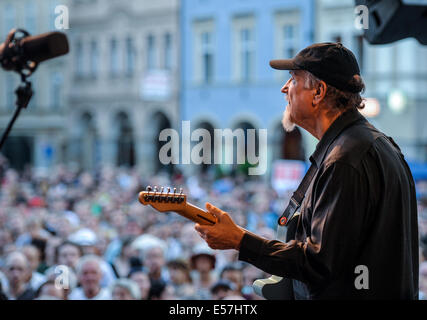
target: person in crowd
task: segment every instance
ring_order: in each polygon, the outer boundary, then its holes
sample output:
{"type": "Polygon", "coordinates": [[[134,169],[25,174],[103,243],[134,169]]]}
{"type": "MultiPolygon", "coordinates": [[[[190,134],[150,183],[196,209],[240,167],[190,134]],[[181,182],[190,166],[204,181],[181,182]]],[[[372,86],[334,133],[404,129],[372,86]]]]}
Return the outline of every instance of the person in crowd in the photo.
{"type": "Polygon", "coordinates": [[[169,280],[169,276],[167,272],[165,257],[165,253],[166,249],[164,244],[160,241],[156,241],[156,242],[144,249],[142,253],[142,261],[144,266],[148,272],[149,277],[151,282],[155,281],[162,280],[166,282],[169,280]]]}
{"type": "Polygon", "coordinates": [[[214,300],[222,300],[229,296],[234,296],[236,291],[236,287],[235,284],[228,280],[224,279],[221,279],[215,283],[210,289],[213,301],[214,300]]]}
{"type": "Polygon", "coordinates": [[[138,252],[132,246],[133,237],[128,237],[123,240],[119,254],[114,260],[111,264],[116,277],[121,278],[126,277],[129,273],[132,267],[136,264],[141,264],[140,260],[138,256],[138,252]]]}
{"type": "Polygon", "coordinates": [[[148,300],[176,300],[177,298],[173,286],[167,282],[161,279],[158,279],[151,282],[150,292],[149,293],[148,300]]]}
{"type": "Polygon", "coordinates": [[[193,285],[191,276],[190,272],[190,268],[186,260],[180,259],[176,259],[168,262],[167,265],[169,272],[171,285],[174,287],[174,291],[176,295],[185,299],[186,298],[190,299],[194,297],[195,293],[195,290],[193,285]]]}
{"type": "Polygon", "coordinates": [[[211,294],[210,289],[217,279],[215,272],[215,268],[216,258],[213,250],[206,245],[201,243],[195,247],[190,261],[191,263],[193,282],[196,291],[196,295],[197,299],[205,300],[211,298],[211,294]]]}
{"type": "Polygon", "coordinates": [[[111,287],[111,290],[112,300],[141,300],[141,292],[138,285],[135,281],[125,278],[121,278],[123,279],[118,279],[114,281],[111,287]]]}
{"type": "Polygon", "coordinates": [[[30,285],[33,290],[36,291],[40,286],[42,284],[46,281],[46,276],[37,271],[38,268],[41,262],[41,254],[37,247],[33,246],[35,245],[27,244],[29,245],[24,245],[21,249],[22,252],[26,257],[30,265],[31,270],[31,274],[30,285]]]}
{"type": "Polygon", "coordinates": [[[65,300],[67,299],[67,295],[65,290],[61,286],[57,285],[53,279],[49,279],[40,286],[36,292],[35,296],[35,300],[65,300]]]}
{"type": "Polygon", "coordinates": [[[64,265],[70,267],[75,272],[79,260],[83,255],[83,251],[80,246],[70,241],[66,240],[60,244],[56,248],[56,261],[58,265],[64,265]]]}
{"type": "Polygon", "coordinates": [[[14,251],[9,254],[6,259],[5,266],[8,283],[8,292],[5,293],[9,300],[31,300],[35,298],[35,291],[31,287],[29,280],[31,276],[31,268],[27,258],[22,252],[18,251],[14,251]]]}
{"type": "Polygon", "coordinates": [[[101,287],[102,273],[101,265],[102,263],[101,258],[95,255],[86,255],[81,257],[77,265],[77,274],[80,287],[73,289],[69,295],[68,300],[111,300],[111,293],[109,289],[101,287]]]}
{"type": "Polygon", "coordinates": [[[219,278],[225,280],[229,281],[234,284],[234,294],[237,295],[241,295],[244,284],[244,279],[242,267],[240,263],[231,263],[227,265],[222,269],[222,270],[219,278]]]}
{"type": "Polygon", "coordinates": [[[151,286],[151,283],[148,274],[141,265],[132,269],[131,270],[128,276],[128,278],[134,281],[138,285],[140,292],[141,300],[148,300],[151,286]]]}

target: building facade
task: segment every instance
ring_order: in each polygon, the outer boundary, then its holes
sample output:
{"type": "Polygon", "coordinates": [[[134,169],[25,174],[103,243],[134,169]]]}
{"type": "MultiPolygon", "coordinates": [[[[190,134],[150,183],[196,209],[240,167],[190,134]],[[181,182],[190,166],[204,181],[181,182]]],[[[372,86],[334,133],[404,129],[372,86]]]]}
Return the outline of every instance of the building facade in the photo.
{"type": "Polygon", "coordinates": [[[73,1],[70,9],[71,25],[70,41],[74,49],[71,55],[71,86],[69,94],[69,103],[70,107],[66,124],[69,140],[67,155],[67,161],[88,169],[92,169],[102,165],[136,166],[147,175],[163,168],[159,160],[159,134],[163,129],[176,127],[179,121],[178,103],[179,73],[178,53],[179,45],[179,2],[174,0],[148,1],[135,0],[121,1],[102,1],[73,1]]]}
{"type": "MultiPolygon", "coordinates": [[[[289,77],[287,72],[273,70],[269,66],[269,61],[273,59],[293,57],[299,50],[312,43],[314,22],[313,1],[275,1],[271,0],[261,1],[254,0],[240,1],[214,0],[182,0],[181,11],[181,118],[190,122],[192,130],[202,128],[211,132],[215,129],[268,129],[268,162],[281,158],[305,160],[313,149],[313,140],[304,132],[297,130],[290,134],[285,134],[281,122],[286,103],[280,90],[289,77]]],[[[192,166],[190,171],[197,171],[204,166],[192,166]]]]}

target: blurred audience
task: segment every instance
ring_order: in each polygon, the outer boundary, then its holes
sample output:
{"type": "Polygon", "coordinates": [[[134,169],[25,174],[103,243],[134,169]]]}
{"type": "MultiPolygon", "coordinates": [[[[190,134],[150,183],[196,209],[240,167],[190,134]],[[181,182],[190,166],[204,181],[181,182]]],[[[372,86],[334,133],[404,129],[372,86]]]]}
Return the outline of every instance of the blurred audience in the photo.
{"type": "MultiPolygon", "coordinates": [[[[174,213],[160,213],[148,206],[141,206],[136,195],[148,185],[183,188],[190,202],[200,207],[210,202],[230,213],[238,224],[268,238],[274,238],[277,220],[288,201],[291,192],[278,195],[266,180],[259,177],[247,177],[240,174],[225,176],[212,172],[198,176],[185,177],[179,172],[171,174],[160,173],[151,177],[140,176],[135,169],[104,167],[92,173],[59,166],[47,174],[28,168],[20,174],[7,166],[7,162],[1,162],[0,170],[0,299],[114,300],[185,299],[262,299],[253,292],[252,285],[254,280],[270,276],[253,266],[238,261],[238,252],[234,250],[218,251],[210,249],[194,230],[194,223],[174,213]]],[[[419,203],[420,245],[420,299],[426,299],[427,293],[426,277],[427,227],[426,197],[421,197],[419,203]]]]}

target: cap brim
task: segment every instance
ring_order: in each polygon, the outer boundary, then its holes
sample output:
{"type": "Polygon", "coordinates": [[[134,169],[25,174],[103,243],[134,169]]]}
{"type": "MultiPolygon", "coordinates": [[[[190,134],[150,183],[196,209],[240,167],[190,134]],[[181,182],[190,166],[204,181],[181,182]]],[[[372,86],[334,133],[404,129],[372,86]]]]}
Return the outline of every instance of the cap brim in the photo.
{"type": "Polygon", "coordinates": [[[295,64],[294,59],[278,59],[276,60],[271,60],[270,62],[270,66],[275,69],[282,70],[296,70],[301,69],[295,64]]]}

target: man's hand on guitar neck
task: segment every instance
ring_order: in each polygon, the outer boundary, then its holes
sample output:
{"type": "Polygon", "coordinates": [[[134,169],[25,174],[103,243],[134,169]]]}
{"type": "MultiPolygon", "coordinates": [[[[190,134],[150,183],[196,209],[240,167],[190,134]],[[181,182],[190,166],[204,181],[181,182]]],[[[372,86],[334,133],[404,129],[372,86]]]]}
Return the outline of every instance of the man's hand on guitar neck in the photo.
{"type": "Polygon", "coordinates": [[[209,203],[206,203],[206,207],[207,211],[216,217],[217,221],[215,225],[204,225],[196,224],[195,227],[196,230],[202,238],[206,241],[210,248],[215,249],[219,249],[223,250],[228,249],[234,249],[239,250],[241,241],[245,233],[244,229],[235,224],[227,212],[225,212],[214,206],[209,203]]]}

